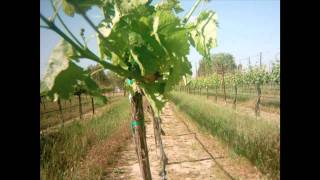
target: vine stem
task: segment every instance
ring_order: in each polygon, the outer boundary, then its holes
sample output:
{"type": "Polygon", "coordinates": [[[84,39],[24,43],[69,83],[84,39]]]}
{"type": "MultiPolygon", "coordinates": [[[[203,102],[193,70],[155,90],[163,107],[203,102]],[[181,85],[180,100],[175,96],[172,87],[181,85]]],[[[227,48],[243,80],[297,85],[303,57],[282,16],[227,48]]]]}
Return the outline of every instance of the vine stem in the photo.
{"type": "Polygon", "coordinates": [[[131,77],[139,81],[143,81],[143,79],[141,75],[140,74],[136,74],[130,71],[125,70],[118,66],[113,65],[105,61],[103,61],[96,55],[88,49],[84,49],[82,48],[78,45],[69,37],[56,26],[53,22],[49,20],[40,12],[40,18],[48,25],[49,29],[53,30],[55,32],[59,35],[65,40],[69,43],[85,58],[87,58],[96,62],[100,64],[106,69],[113,71],[122,76],[129,77],[131,77]]]}
{"type": "Polygon", "coordinates": [[[78,44],[79,46],[83,47],[82,43],[76,38],[66,25],[61,18],[58,12],[59,9],[55,8],[54,3],[53,5],[53,0],[50,0],[51,4],[52,7],[55,13],[55,15],[58,19],[64,28],[70,35],[78,44]]]}
{"type": "Polygon", "coordinates": [[[97,28],[86,14],[85,12],[81,11],[77,4],[74,4],[74,7],[79,11],[82,16],[88,23],[99,35],[99,36],[104,37],[103,35],[97,28]]]}
{"type": "Polygon", "coordinates": [[[187,23],[193,13],[198,6],[200,4],[201,0],[197,0],[190,10],[186,15],[184,18],[184,23],[187,23]]]}
{"type": "Polygon", "coordinates": [[[40,28],[51,29],[47,26],[46,26],[40,25],[40,28]]]}

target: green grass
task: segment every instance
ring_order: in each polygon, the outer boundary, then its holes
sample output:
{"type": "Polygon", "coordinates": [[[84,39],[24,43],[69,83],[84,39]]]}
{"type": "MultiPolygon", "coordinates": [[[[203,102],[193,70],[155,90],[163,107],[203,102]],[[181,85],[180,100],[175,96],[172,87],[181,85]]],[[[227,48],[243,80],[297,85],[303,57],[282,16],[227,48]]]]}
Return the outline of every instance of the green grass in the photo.
{"type": "Polygon", "coordinates": [[[130,107],[127,98],[121,98],[120,100],[112,104],[110,108],[100,116],[94,118],[89,121],[81,123],[78,121],[74,122],[70,125],[54,133],[46,135],[41,135],[40,140],[40,166],[41,174],[40,172],[41,179],[65,179],[66,175],[72,167],[74,167],[93,145],[108,138],[117,129],[130,121],[130,107]]]}
{"type": "Polygon", "coordinates": [[[218,106],[212,102],[208,101],[205,97],[191,96],[185,93],[181,93],[173,92],[170,98],[176,105],[177,108],[192,118],[192,120],[207,130],[213,135],[218,137],[231,148],[236,153],[247,158],[261,170],[264,174],[268,174],[273,179],[279,179],[280,167],[280,130],[277,124],[279,122],[271,122],[253,117],[236,114],[234,110],[218,106]]]}

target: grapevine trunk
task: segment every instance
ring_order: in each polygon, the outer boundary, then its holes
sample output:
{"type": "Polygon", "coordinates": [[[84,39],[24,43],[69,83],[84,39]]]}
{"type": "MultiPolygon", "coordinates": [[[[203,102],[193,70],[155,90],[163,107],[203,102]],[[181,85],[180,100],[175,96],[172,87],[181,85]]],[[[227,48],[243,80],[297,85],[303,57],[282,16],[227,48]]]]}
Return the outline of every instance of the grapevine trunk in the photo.
{"type": "Polygon", "coordinates": [[[142,94],[138,92],[134,92],[136,93],[132,96],[131,102],[132,114],[132,129],[133,137],[136,147],[136,151],[139,164],[140,168],[141,175],[143,179],[144,180],[151,180],[151,174],[149,162],[147,145],[146,140],[146,133],[144,123],[143,102],[142,98],[142,94]]]}

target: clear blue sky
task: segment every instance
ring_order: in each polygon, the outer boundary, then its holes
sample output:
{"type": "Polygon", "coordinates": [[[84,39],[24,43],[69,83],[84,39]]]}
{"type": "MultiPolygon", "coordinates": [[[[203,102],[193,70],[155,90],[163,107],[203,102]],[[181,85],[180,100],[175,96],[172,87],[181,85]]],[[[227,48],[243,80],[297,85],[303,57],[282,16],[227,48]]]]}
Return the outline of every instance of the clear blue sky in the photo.
{"type": "MultiPolygon", "coordinates": [[[[250,56],[251,65],[259,62],[259,53],[262,52],[262,62],[267,65],[275,61],[275,57],[279,54],[280,50],[280,0],[213,0],[208,3],[201,3],[196,12],[193,14],[195,18],[201,10],[214,10],[218,16],[219,27],[217,32],[218,44],[217,48],[212,49],[211,53],[228,52],[235,56],[236,63],[240,63],[244,65],[248,65],[248,57],[250,56]]],[[[52,49],[57,44],[60,39],[60,37],[50,30],[40,28],[40,75],[42,78],[49,57],[52,49]]],[[[60,14],[73,33],[78,36],[80,28],[84,28],[86,36],[94,34],[94,32],[88,24],[81,17],[77,15],[73,18],[66,16],[61,12],[60,14]]],[[[53,13],[49,0],[40,0],[40,11],[46,16],[51,16],[53,13]]],[[[202,57],[192,48],[189,55],[189,60],[192,64],[193,68],[193,72],[195,72],[195,64],[197,64],[202,57]]],[[[93,8],[88,12],[88,16],[97,24],[101,19],[99,8],[93,8]]],[[[195,0],[181,0],[182,7],[185,11],[179,14],[182,16],[190,9],[195,0]]],[[[97,52],[97,47],[95,38],[93,38],[88,45],[96,54],[97,52]]],[[[85,67],[93,63],[87,60],[81,60],[80,66],[85,67]]]]}

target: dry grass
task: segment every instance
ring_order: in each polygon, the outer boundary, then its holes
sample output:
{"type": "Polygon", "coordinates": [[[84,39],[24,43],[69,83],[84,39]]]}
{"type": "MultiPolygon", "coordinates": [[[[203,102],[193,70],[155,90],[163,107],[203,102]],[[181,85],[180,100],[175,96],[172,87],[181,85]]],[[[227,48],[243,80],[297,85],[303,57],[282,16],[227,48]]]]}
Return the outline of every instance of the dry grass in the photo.
{"type": "Polygon", "coordinates": [[[92,120],[81,123],[77,121],[73,122],[68,126],[56,132],[40,136],[40,174],[41,179],[64,179],[67,177],[72,177],[76,167],[79,167],[79,163],[94,146],[112,137],[113,134],[120,128],[121,128],[130,121],[130,110],[127,98],[123,98],[113,104],[112,104],[110,108],[99,116],[94,117],[92,120]]]}
{"type": "Polygon", "coordinates": [[[280,167],[280,131],[278,123],[260,119],[259,120],[254,117],[236,114],[230,109],[219,106],[212,102],[206,100],[205,97],[191,96],[185,93],[172,93],[172,100],[180,110],[184,112],[192,118],[198,124],[209,131],[213,135],[220,138],[224,142],[236,153],[247,158],[261,170],[265,174],[269,176],[273,179],[279,179],[280,167]]]}
{"type": "Polygon", "coordinates": [[[85,180],[90,179],[104,179],[107,173],[106,169],[112,165],[117,161],[118,155],[126,144],[125,142],[130,140],[131,135],[129,126],[126,124],[124,124],[116,130],[110,137],[93,146],[88,152],[85,158],[79,163],[77,167],[70,171],[67,179],[81,179],[85,180]]]}

